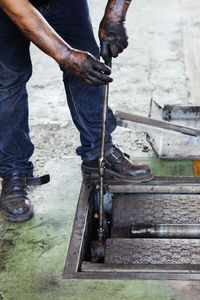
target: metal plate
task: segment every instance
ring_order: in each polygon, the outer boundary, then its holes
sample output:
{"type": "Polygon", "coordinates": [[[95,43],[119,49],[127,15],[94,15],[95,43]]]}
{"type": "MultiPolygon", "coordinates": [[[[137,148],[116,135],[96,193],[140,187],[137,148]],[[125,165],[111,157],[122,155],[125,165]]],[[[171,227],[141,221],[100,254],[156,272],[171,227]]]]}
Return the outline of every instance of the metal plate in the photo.
{"type": "Polygon", "coordinates": [[[113,239],[107,239],[106,243],[105,254],[105,263],[114,264],[180,264],[199,264],[200,260],[200,239],[192,239],[194,240],[186,239],[144,239],[140,238],[132,239],[113,239]]]}
{"type": "Polygon", "coordinates": [[[191,224],[200,224],[200,195],[196,194],[192,195],[176,194],[172,195],[162,194],[115,194],[113,201],[113,222],[112,237],[128,237],[128,229],[131,224],[191,224]]]}

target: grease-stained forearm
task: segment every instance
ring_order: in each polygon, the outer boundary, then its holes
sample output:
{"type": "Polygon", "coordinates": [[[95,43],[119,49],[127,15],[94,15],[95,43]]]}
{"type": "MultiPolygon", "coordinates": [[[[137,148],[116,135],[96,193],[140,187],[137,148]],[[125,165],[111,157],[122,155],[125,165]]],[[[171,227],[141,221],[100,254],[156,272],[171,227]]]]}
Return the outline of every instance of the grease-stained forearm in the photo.
{"type": "Polygon", "coordinates": [[[47,22],[39,12],[34,8],[29,1],[25,0],[0,0],[0,6],[11,19],[15,23],[28,39],[32,41],[36,45],[47,54],[54,58],[58,63],[62,63],[62,60],[70,49],[70,47],[53,29],[47,22]]]}
{"type": "Polygon", "coordinates": [[[88,52],[80,51],[70,47],[55,31],[48,23],[34,6],[27,0],[0,0],[0,6],[10,18],[19,28],[23,32],[26,37],[47,54],[53,58],[71,74],[86,83],[92,85],[102,85],[112,81],[110,77],[111,70],[88,52]]]}
{"type": "Polygon", "coordinates": [[[101,56],[105,59],[103,60],[109,61],[111,57],[117,57],[128,45],[128,38],[124,24],[125,19],[128,8],[132,0],[109,0],[106,7],[104,16],[100,24],[99,31],[99,36],[101,48],[101,56]]]}
{"type": "Polygon", "coordinates": [[[107,18],[111,18],[115,21],[118,22],[125,21],[127,11],[130,4],[132,0],[108,0],[107,7],[106,5],[105,15],[107,18]]]}

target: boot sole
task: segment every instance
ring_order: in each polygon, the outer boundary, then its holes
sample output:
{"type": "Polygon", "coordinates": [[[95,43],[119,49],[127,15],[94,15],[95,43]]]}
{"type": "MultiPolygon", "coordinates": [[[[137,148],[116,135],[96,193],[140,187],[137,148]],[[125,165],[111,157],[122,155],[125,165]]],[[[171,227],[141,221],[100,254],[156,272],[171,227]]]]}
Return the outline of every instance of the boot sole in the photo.
{"type": "MultiPolygon", "coordinates": [[[[134,178],[131,176],[126,176],[120,175],[115,172],[111,170],[105,169],[105,179],[110,180],[118,180],[123,182],[132,183],[141,183],[150,181],[154,179],[154,175],[153,173],[149,173],[148,176],[144,177],[140,177],[134,178]]],[[[98,178],[99,175],[98,170],[97,168],[93,168],[82,166],[82,172],[87,176],[94,176],[98,178]]]]}
{"type": "Polygon", "coordinates": [[[23,215],[14,216],[14,215],[7,213],[1,209],[0,208],[1,215],[6,221],[13,222],[23,222],[28,220],[32,218],[34,214],[32,205],[31,208],[29,212],[27,214],[23,215]]]}

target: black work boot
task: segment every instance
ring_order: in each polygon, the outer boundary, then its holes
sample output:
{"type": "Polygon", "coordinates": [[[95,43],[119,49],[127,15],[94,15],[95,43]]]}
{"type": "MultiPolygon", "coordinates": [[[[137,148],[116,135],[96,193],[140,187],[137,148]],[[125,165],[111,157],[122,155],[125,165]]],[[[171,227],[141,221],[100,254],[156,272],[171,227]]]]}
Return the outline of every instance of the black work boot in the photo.
{"type": "MultiPolygon", "coordinates": [[[[112,145],[110,149],[105,152],[105,179],[113,179],[122,181],[127,182],[139,183],[149,181],[153,179],[154,175],[152,171],[148,165],[143,163],[139,163],[131,161],[129,155],[123,153],[116,145],[112,145]]],[[[98,176],[99,164],[98,160],[94,160],[90,162],[82,162],[82,171],[83,177],[91,176],[94,178],[98,176]]]]}
{"type": "Polygon", "coordinates": [[[33,216],[33,207],[30,200],[28,196],[28,186],[33,185],[38,185],[46,183],[50,181],[49,174],[42,177],[36,178],[32,177],[28,177],[24,174],[15,173],[4,177],[2,184],[2,189],[0,199],[0,209],[2,217],[7,220],[13,222],[21,222],[25,221],[29,219],[33,216]]]}

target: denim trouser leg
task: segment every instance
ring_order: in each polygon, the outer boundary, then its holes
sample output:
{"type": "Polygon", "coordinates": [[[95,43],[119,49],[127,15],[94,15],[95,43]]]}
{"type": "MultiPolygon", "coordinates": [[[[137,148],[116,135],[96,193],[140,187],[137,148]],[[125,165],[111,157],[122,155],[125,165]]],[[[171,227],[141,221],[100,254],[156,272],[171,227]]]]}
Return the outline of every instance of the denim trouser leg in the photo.
{"type": "Polygon", "coordinates": [[[29,160],[33,152],[34,147],[30,140],[29,134],[28,117],[28,105],[27,98],[26,83],[31,76],[32,70],[29,53],[29,42],[19,31],[16,27],[0,9],[0,176],[3,177],[11,173],[16,172],[26,173],[28,176],[32,176],[33,172],[33,165],[29,160]]]}
{"type": "MultiPolygon", "coordinates": [[[[73,120],[80,133],[81,146],[77,148],[77,154],[80,155],[83,161],[89,161],[95,159],[99,156],[100,148],[103,99],[104,87],[92,87],[74,78],[67,73],[66,69],[64,72],[64,82],[68,103],[73,120]]],[[[99,58],[99,49],[95,40],[91,24],[87,2],[87,0],[57,0],[44,15],[47,20],[63,39],[73,47],[77,49],[87,51],[99,58]]],[[[108,110],[107,134],[106,139],[106,148],[109,148],[112,142],[111,133],[116,128],[116,120],[110,108],[108,110]]]]}
{"type": "MultiPolygon", "coordinates": [[[[28,108],[26,84],[31,75],[32,70],[29,52],[29,42],[5,14],[0,8],[0,177],[15,172],[22,172],[31,177],[33,173],[33,165],[29,160],[33,152],[34,147],[30,140],[29,134],[28,117],[28,108]]],[[[81,146],[77,150],[77,154],[81,156],[84,161],[89,161],[97,158],[99,153],[100,145],[102,111],[103,87],[91,87],[70,76],[65,69],[64,74],[64,82],[69,106],[73,120],[80,133],[81,146]]],[[[52,0],[49,6],[41,8],[40,11],[47,20],[58,33],[73,47],[82,50],[90,52],[99,58],[99,50],[94,38],[90,20],[88,8],[86,0],[52,0]]],[[[108,111],[108,120],[106,146],[108,148],[112,142],[111,137],[111,132],[116,128],[116,121],[110,108],[108,111]]]]}

